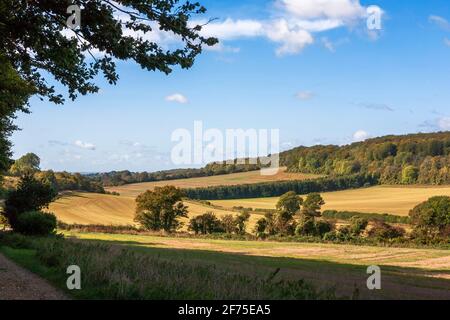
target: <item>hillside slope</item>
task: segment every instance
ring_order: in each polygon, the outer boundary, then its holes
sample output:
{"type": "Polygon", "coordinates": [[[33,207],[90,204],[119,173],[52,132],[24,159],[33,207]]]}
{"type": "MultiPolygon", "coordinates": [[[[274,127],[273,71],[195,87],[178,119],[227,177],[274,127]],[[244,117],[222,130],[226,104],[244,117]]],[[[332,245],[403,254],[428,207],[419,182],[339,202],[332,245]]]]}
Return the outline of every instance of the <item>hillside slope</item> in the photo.
{"type": "MultiPolygon", "coordinates": [[[[386,213],[406,216],[413,207],[433,196],[444,195],[450,196],[450,186],[378,186],[374,187],[321,193],[326,203],[322,209],[326,210],[353,211],[369,213],[386,213]]],[[[239,199],[227,200],[212,200],[211,203],[227,208],[231,208],[235,206],[241,206],[247,208],[274,209],[279,197],[270,197],[268,198],[239,199]]]]}
{"type": "Polygon", "coordinates": [[[381,184],[450,184],[450,132],[440,132],[436,133],[423,133],[397,136],[393,135],[376,138],[343,146],[330,145],[326,146],[299,147],[280,153],[280,163],[288,167],[288,171],[331,175],[370,174],[378,176],[381,184]]]}
{"type": "Polygon", "coordinates": [[[159,186],[172,185],[181,188],[193,188],[219,186],[227,186],[243,184],[250,184],[254,183],[278,181],[301,180],[312,179],[320,177],[320,175],[313,174],[291,173],[286,172],[286,168],[282,167],[276,175],[261,175],[259,170],[245,172],[194,178],[170,180],[150,182],[145,182],[105,188],[107,191],[120,193],[121,195],[130,196],[136,196],[147,190],[152,190],[154,187],[159,186]]]}
{"type": "MultiPolygon", "coordinates": [[[[51,203],[48,210],[54,213],[60,221],[70,224],[77,224],[124,225],[135,225],[134,219],[135,211],[135,198],[127,196],[117,196],[93,193],[75,192],[70,192],[51,203]]],[[[214,212],[219,218],[227,214],[237,215],[238,213],[234,211],[217,209],[202,205],[198,203],[189,201],[184,201],[188,208],[188,216],[191,218],[209,211],[214,212]]],[[[249,228],[251,228],[261,216],[257,214],[253,214],[249,221],[249,228]]],[[[189,218],[183,218],[180,220],[186,224],[181,230],[186,230],[186,226],[189,218]]]]}

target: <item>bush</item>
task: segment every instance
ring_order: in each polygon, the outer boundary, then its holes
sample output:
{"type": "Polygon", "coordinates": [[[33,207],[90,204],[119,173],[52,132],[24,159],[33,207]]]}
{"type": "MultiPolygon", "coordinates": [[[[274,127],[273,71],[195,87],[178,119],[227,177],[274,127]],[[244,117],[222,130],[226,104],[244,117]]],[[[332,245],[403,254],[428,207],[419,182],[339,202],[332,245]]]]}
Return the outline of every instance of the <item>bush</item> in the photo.
{"type": "Polygon", "coordinates": [[[368,224],[368,220],[367,219],[355,216],[351,218],[350,221],[349,231],[353,234],[357,236],[361,234],[364,231],[368,224]]]}
{"type": "Polygon", "coordinates": [[[376,219],[381,220],[388,223],[402,223],[406,224],[410,223],[409,217],[405,216],[400,216],[389,214],[383,213],[385,214],[375,213],[367,213],[347,211],[326,210],[322,212],[322,217],[330,219],[334,219],[349,220],[354,217],[358,217],[368,219],[368,220],[372,219],[376,219]]]}
{"type": "Polygon", "coordinates": [[[317,221],[315,224],[316,233],[317,235],[322,237],[327,233],[333,230],[333,226],[330,222],[322,220],[321,221],[317,221]]]}
{"type": "Polygon", "coordinates": [[[321,237],[333,230],[333,226],[330,222],[322,220],[320,221],[315,221],[312,219],[304,219],[304,220],[300,222],[297,226],[295,230],[295,234],[298,236],[303,236],[307,235],[314,236],[319,236],[321,237]]]}
{"type": "Polygon", "coordinates": [[[414,233],[426,238],[443,237],[448,237],[448,231],[450,227],[450,197],[446,196],[437,196],[431,198],[412,209],[409,214],[412,222],[414,225],[414,233]]]}
{"type": "Polygon", "coordinates": [[[315,229],[315,224],[313,219],[305,219],[301,221],[300,221],[295,230],[295,234],[299,236],[304,235],[314,235],[316,230],[315,229]]]}
{"type": "Polygon", "coordinates": [[[25,236],[15,233],[0,233],[0,244],[6,246],[16,249],[28,249],[32,247],[32,241],[27,237],[23,237],[25,236]]]}
{"type": "Polygon", "coordinates": [[[382,221],[374,221],[373,224],[372,228],[368,231],[368,236],[382,240],[393,239],[403,237],[405,233],[404,229],[400,227],[395,227],[388,224],[382,221]]]}
{"type": "Polygon", "coordinates": [[[17,229],[17,225],[18,217],[23,213],[33,211],[38,211],[48,206],[48,205],[57,195],[55,190],[48,184],[36,179],[31,175],[24,175],[19,182],[17,189],[12,191],[9,193],[5,202],[5,214],[11,227],[15,230],[17,229]]]}
{"type": "Polygon", "coordinates": [[[25,235],[39,235],[43,236],[55,233],[57,222],[55,215],[51,213],[47,213],[39,211],[32,211],[28,212],[22,213],[18,216],[15,231],[25,235]]]}
{"type": "Polygon", "coordinates": [[[224,229],[220,221],[213,212],[205,212],[207,213],[191,218],[190,220],[188,229],[195,232],[195,234],[209,234],[213,233],[224,232],[224,229]]]}
{"type": "Polygon", "coordinates": [[[6,229],[6,228],[8,225],[8,220],[0,211],[0,229],[6,229]]]}
{"type": "Polygon", "coordinates": [[[254,232],[258,238],[265,238],[265,230],[266,232],[268,222],[267,221],[265,218],[260,218],[256,223],[254,228],[254,232]]]}

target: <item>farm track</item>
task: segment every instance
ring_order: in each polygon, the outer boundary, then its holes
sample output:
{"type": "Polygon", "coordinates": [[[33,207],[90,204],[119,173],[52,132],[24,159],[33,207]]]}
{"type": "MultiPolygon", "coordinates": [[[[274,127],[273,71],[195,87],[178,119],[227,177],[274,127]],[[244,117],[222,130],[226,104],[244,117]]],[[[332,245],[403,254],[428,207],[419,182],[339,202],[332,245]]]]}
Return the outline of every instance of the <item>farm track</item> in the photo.
{"type": "Polygon", "coordinates": [[[24,269],[13,262],[0,253],[0,300],[64,300],[68,299],[64,294],[52,286],[46,281],[30,271],[24,269]]]}

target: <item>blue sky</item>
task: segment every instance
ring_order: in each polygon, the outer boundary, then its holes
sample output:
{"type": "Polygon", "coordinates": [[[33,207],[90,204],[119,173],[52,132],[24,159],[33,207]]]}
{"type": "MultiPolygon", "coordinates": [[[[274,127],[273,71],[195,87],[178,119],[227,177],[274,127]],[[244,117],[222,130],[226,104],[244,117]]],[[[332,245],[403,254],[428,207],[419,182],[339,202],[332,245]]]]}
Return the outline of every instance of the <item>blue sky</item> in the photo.
{"type": "MultiPolygon", "coordinates": [[[[19,114],[16,123],[23,129],[12,136],[14,156],[18,157],[28,152],[34,152],[41,157],[41,168],[48,169],[87,172],[116,170],[151,171],[176,167],[170,160],[171,134],[177,127],[192,130],[194,120],[201,120],[205,128],[279,129],[282,148],[318,144],[345,144],[370,137],[393,134],[450,130],[450,7],[446,0],[390,1],[322,0],[322,6],[311,0],[255,0],[227,1],[207,0],[202,2],[208,9],[207,17],[218,18],[202,32],[220,37],[220,46],[203,52],[191,70],[176,70],[169,76],[144,71],[131,62],[118,62],[120,81],[112,87],[99,78],[100,94],[85,96],[59,107],[36,98],[31,99],[31,114],[19,114]],[[365,11],[369,5],[377,5],[382,11],[382,30],[367,31],[365,11]]],[[[176,45],[176,39],[165,37],[162,45],[169,47],[176,45]]]]}

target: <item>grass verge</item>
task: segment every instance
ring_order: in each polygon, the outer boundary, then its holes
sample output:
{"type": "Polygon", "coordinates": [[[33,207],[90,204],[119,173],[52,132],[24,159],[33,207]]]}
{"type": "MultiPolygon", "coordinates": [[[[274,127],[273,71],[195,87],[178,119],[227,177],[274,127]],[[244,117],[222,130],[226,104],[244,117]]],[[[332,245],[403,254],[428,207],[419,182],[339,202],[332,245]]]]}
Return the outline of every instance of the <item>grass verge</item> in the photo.
{"type": "Polygon", "coordinates": [[[192,260],[183,261],[164,258],[159,255],[146,253],[124,247],[105,243],[72,240],[57,237],[45,238],[28,238],[14,234],[3,234],[0,239],[1,252],[19,264],[45,278],[63,290],[66,279],[66,268],[70,265],[78,265],[82,273],[82,290],[70,291],[72,297],[86,299],[297,299],[337,299],[332,289],[319,290],[309,283],[302,280],[274,280],[280,269],[275,269],[263,276],[259,275],[252,276],[212,264],[207,264],[192,260]]]}

